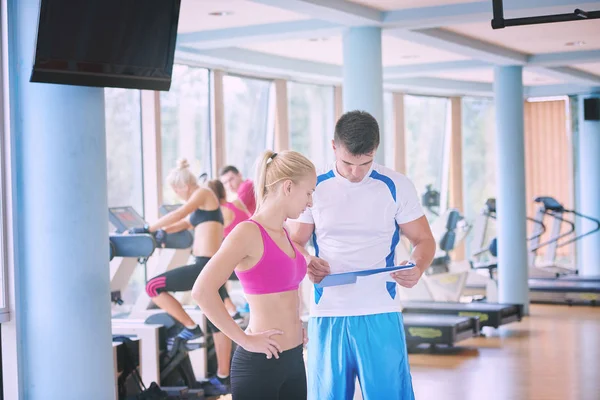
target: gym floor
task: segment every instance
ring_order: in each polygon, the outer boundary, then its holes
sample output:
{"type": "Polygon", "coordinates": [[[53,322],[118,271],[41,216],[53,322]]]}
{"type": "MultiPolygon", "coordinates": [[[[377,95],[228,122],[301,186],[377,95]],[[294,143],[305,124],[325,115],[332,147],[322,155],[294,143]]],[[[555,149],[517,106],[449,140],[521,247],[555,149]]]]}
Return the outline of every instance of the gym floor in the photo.
{"type": "MultiPolygon", "coordinates": [[[[576,307],[541,305],[531,305],[530,316],[519,323],[509,324],[497,330],[487,331],[488,336],[464,341],[450,354],[410,354],[410,362],[416,399],[475,400],[485,399],[490,400],[598,400],[600,391],[600,313],[600,307],[576,307]]],[[[355,400],[362,400],[358,384],[355,400]]],[[[222,396],[219,400],[230,400],[231,396],[222,396]]]]}

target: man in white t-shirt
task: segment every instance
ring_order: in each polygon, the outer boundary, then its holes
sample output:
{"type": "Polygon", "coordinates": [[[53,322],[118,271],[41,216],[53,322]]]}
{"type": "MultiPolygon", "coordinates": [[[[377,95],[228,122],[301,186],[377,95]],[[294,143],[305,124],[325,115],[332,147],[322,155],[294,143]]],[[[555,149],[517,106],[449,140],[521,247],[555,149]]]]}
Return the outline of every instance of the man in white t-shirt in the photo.
{"type": "Polygon", "coordinates": [[[352,400],[357,376],[364,400],[408,400],[414,398],[397,284],[410,288],[416,284],[433,259],[436,247],[428,222],[421,208],[414,185],[406,176],[373,162],[374,155],[379,144],[379,128],[376,120],[367,112],[353,111],[343,115],[336,124],[333,145],[336,160],[331,167],[319,175],[312,205],[296,220],[288,222],[292,239],[304,253],[308,264],[308,275],[314,284],[309,325],[308,360],[308,391],[310,400],[352,400]],[[410,261],[416,264],[415,268],[360,277],[355,284],[321,287],[315,285],[331,273],[396,266],[395,251],[401,233],[414,245],[410,261]],[[309,255],[304,248],[312,236],[316,256],[309,255]]]}

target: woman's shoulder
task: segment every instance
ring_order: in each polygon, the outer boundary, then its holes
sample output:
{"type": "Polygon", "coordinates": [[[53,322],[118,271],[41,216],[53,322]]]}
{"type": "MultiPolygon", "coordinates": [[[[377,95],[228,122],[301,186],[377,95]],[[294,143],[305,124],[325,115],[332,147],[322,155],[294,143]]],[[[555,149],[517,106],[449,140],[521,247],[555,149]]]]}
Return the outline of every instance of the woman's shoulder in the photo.
{"type": "Polygon", "coordinates": [[[234,235],[239,239],[249,239],[257,237],[261,235],[261,230],[259,225],[255,221],[248,219],[237,224],[230,234],[229,236],[234,235]]]}
{"type": "Polygon", "coordinates": [[[203,209],[214,209],[218,206],[220,206],[219,202],[214,192],[208,188],[202,187],[198,187],[194,192],[191,199],[197,202],[198,208],[203,209]]]}

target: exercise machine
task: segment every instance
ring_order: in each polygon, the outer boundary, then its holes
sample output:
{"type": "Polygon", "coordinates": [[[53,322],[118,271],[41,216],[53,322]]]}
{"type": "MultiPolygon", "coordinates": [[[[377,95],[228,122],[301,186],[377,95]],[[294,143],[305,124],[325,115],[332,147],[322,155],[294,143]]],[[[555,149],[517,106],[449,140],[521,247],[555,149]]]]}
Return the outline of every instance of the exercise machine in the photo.
{"type": "MultiPolygon", "coordinates": [[[[113,337],[113,356],[115,372],[115,391],[118,397],[119,389],[129,386],[127,382],[139,373],[142,382],[149,386],[153,382],[162,387],[169,393],[174,392],[181,393],[184,389],[179,387],[182,383],[186,386],[185,391],[189,398],[202,399],[204,393],[199,382],[194,375],[188,354],[190,350],[186,343],[175,340],[169,347],[168,338],[175,336],[181,327],[177,327],[175,333],[173,328],[176,323],[171,317],[163,313],[145,321],[137,320],[113,318],[111,322],[111,329],[113,337]]],[[[122,235],[112,234],[109,238],[109,257],[111,264],[111,283],[124,278],[125,272],[121,271],[114,271],[116,266],[129,266],[136,263],[138,259],[149,257],[154,250],[155,242],[152,236],[147,234],[135,235],[122,235]]],[[[112,300],[117,302],[122,301],[114,292],[110,294],[112,300]]],[[[134,390],[139,390],[139,385],[133,385],[134,390]]]]}
{"type": "Polygon", "coordinates": [[[465,221],[463,216],[455,209],[448,209],[431,226],[438,247],[434,258],[428,271],[428,275],[433,275],[441,273],[447,273],[451,271],[452,260],[449,253],[454,250],[457,244],[464,239],[471,227],[465,221]]]}
{"type": "MultiPolygon", "coordinates": [[[[600,303],[600,277],[585,278],[573,274],[567,275],[538,268],[532,265],[535,256],[529,256],[529,298],[532,303],[596,305],[600,303]]],[[[549,197],[538,197],[535,201],[541,204],[535,218],[526,217],[537,225],[528,239],[530,245],[529,249],[533,252],[544,246],[552,245],[547,260],[554,259],[557,247],[576,241],[583,237],[598,231],[600,226],[578,236],[573,236],[569,239],[559,244],[559,240],[570,235],[575,231],[573,221],[568,222],[570,229],[565,233],[560,234],[561,224],[565,221],[564,214],[569,213],[589,219],[598,224],[597,220],[587,216],[583,216],[574,210],[567,210],[554,199],[549,197]],[[546,230],[543,217],[548,214],[555,219],[550,238],[544,242],[540,244],[540,238],[546,230]]],[[[475,256],[487,252],[491,256],[488,260],[474,265],[474,269],[487,269],[489,275],[487,288],[496,285],[494,289],[497,294],[496,276],[497,270],[497,239],[492,239],[487,247],[475,252],[475,256]]],[[[495,199],[488,199],[486,206],[482,214],[486,225],[488,220],[495,219],[495,199]]],[[[470,294],[485,292],[485,287],[481,283],[469,279],[466,286],[466,291],[470,294]]],[[[486,235],[487,226],[484,226],[483,231],[476,231],[476,237],[483,241],[486,235]]]]}
{"type": "Polygon", "coordinates": [[[439,217],[440,198],[440,194],[438,190],[433,189],[433,185],[429,184],[426,185],[426,189],[425,193],[421,197],[421,202],[424,207],[432,214],[439,217]]]}
{"type": "Polygon", "coordinates": [[[146,234],[142,234],[122,235],[114,233],[109,236],[110,283],[111,295],[111,300],[118,305],[123,305],[122,293],[127,286],[138,264],[144,264],[154,252],[156,248],[156,243],[152,235],[146,234]]]}
{"type": "MultiPolygon", "coordinates": [[[[469,261],[471,266],[472,272],[468,278],[465,291],[465,295],[476,296],[481,296],[490,302],[498,302],[498,287],[496,275],[497,271],[497,238],[488,236],[488,231],[490,227],[489,223],[496,220],[496,202],[495,198],[488,198],[484,207],[475,222],[474,235],[474,245],[478,247],[472,254],[469,261]]],[[[545,233],[546,229],[543,219],[537,218],[526,217],[528,221],[532,222],[534,225],[532,236],[527,238],[528,242],[532,242],[537,240],[545,233]]]]}
{"type": "MultiPolygon", "coordinates": [[[[430,267],[427,272],[428,275],[450,272],[452,261],[450,254],[456,247],[467,235],[471,228],[463,216],[457,209],[451,208],[446,209],[442,212],[440,209],[440,196],[439,192],[433,189],[431,185],[426,185],[426,191],[421,198],[421,203],[430,213],[436,217],[430,223],[430,227],[437,244],[435,257],[430,267]]],[[[406,249],[402,256],[407,256],[408,249],[406,249]]]]}
{"type": "MultiPolygon", "coordinates": [[[[144,226],[145,222],[131,206],[109,208],[109,220],[116,230],[110,237],[112,255],[111,268],[111,298],[116,304],[123,305],[123,301],[118,294],[126,289],[137,265],[142,265],[145,269],[147,263],[155,257],[157,252],[174,249],[189,249],[193,240],[191,233],[187,231],[167,236],[165,248],[157,249],[153,236],[149,234],[125,234],[131,228],[144,226]]],[[[127,318],[113,318],[113,334],[124,335],[145,335],[146,341],[142,340],[141,353],[141,371],[151,371],[149,377],[142,373],[144,382],[160,382],[168,376],[169,371],[157,372],[160,364],[159,355],[167,351],[175,358],[180,344],[175,337],[183,327],[160,309],[156,308],[136,311],[133,307],[130,312],[123,313],[127,318]],[[163,326],[168,325],[169,335],[166,328],[161,334],[157,329],[163,326]]],[[[196,381],[201,381],[207,378],[207,354],[206,337],[186,342],[180,350],[178,357],[184,359],[189,355],[196,381]]],[[[203,332],[207,332],[205,315],[197,308],[187,308],[186,311],[195,322],[199,324],[203,332]]],[[[163,255],[157,262],[169,262],[170,258],[163,255]]],[[[144,280],[144,286],[147,279],[147,271],[144,280]]],[[[147,296],[143,289],[142,294],[147,296]]]]}
{"type": "Polygon", "coordinates": [[[545,216],[552,218],[552,225],[550,233],[551,237],[544,242],[540,243],[540,237],[536,235],[534,240],[530,244],[529,254],[530,277],[539,278],[548,277],[548,273],[560,277],[578,274],[578,269],[566,267],[558,265],[556,258],[557,249],[575,242],[588,235],[596,234],[600,229],[600,221],[592,217],[580,213],[575,210],[568,210],[553,197],[544,196],[538,197],[533,201],[540,204],[537,210],[535,219],[544,220],[545,216]],[[575,217],[582,218],[592,222],[596,227],[578,235],[575,232],[575,217]],[[545,253],[541,261],[537,263],[537,251],[543,247],[547,247],[545,253]],[[561,233],[562,229],[565,224],[568,226],[568,231],[561,233]],[[541,270],[547,273],[541,276],[535,270],[541,270]],[[571,219],[565,217],[569,214],[574,217],[571,219]]]}
{"type": "MultiPolygon", "coordinates": [[[[166,241],[164,246],[155,250],[153,257],[148,257],[141,263],[144,268],[144,284],[152,277],[163,273],[175,268],[188,264],[191,256],[191,249],[193,242],[193,237],[190,231],[183,231],[167,235],[166,241]]],[[[125,207],[115,207],[109,209],[109,217],[111,224],[116,228],[116,233],[121,234],[127,232],[132,228],[144,226],[146,222],[131,206],[125,207]]],[[[139,318],[144,319],[157,312],[145,290],[141,290],[129,314],[129,318],[139,318]]],[[[120,284],[126,286],[131,275],[129,275],[127,281],[121,281],[120,284]]]]}
{"type": "MultiPolygon", "coordinates": [[[[468,263],[452,261],[450,254],[455,248],[457,242],[463,239],[470,228],[464,221],[464,219],[456,209],[448,209],[438,217],[431,227],[437,244],[436,254],[432,263],[415,287],[410,289],[400,288],[400,297],[408,299],[422,301],[459,301],[464,289],[469,271],[468,263]]],[[[397,249],[397,260],[410,260],[410,254],[405,246],[401,243],[397,249]]]]}
{"type": "MultiPolygon", "coordinates": [[[[487,327],[497,328],[502,325],[522,320],[522,306],[509,304],[497,304],[497,296],[488,295],[487,302],[474,302],[466,303],[461,301],[467,281],[469,275],[475,274],[475,268],[470,268],[469,262],[462,263],[460,269],[457,263],[450,263],[449,251],[454,248],[455,232],[458,222],[462,219],[456,210],[451,210],[448,214],[445,227],[446,231],[438,243],[440,249],[446,250],[446,254],[441,258],[437,257],[421,280],[412,289],[400,288],[399,295],[402,300],[403,312],[406,316],[413,315],[428,315],[437,318],[442,316],[447,317],[477,317],[480,328],[487,327]],[[490,297],[496,301],[491,302],[490,297]]],[[[487,201],[485,212],[487,216],[495,214],[495,202],[487,201]]],[[[483,232],[481,225],[487,223],[487,218],[477,223],[475,229],[483,232]]]]}

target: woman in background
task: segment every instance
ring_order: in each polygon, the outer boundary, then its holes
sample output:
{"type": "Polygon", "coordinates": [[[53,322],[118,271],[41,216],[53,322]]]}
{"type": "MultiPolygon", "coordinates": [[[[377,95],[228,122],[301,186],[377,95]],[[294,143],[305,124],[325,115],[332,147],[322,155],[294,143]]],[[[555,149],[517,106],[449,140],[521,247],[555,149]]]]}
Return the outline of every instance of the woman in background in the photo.
{"type": "Polygon", "coordinates": [[[215,194],[219,201],[224,220],[224,238],[240,223],[250,218],[250,214],[239,200],[232,202],[228,202],[225,188],[220,180],[215,179],[208,182],[207,185],[215,194]]]}
{"type": "MultiPolygon", "coordinates": [[[[152,233],[157,238],[157,242],[162,243],[168,234],[174,233],[190,229],[194,231],[193,253],[195,260],[194,264],[178,267],[154,277],[147,282],[146,291],[155,304],[185,326],[177,336],[183,340],[191,340],[201,337],[203,333],[196,321],[192,319],[179,302],[171,293],[191,290],[194,283],[204,267],[220,248],[223,241],[224,220],[218,200],[212,191],[198,184],[198,179],[189,169],[189,163],[184,159],[180,159],[176,167],[168,175],[167,182],[184,204],[180,207],[162,217],[154,223],[143,227],[131,229],[131,233],[152,233]]],[[[212,332],[218,364],[217,376],[210,378],[209,383],[204,386],[205,392],[211,395],[229,394],[229,376],[232,346],[232,341],[208,320],[208,328],[212,332]]],[[[236,310],[224,285],[218,291],[221,300],[231,315],[235,315],[236,310]]]]}

